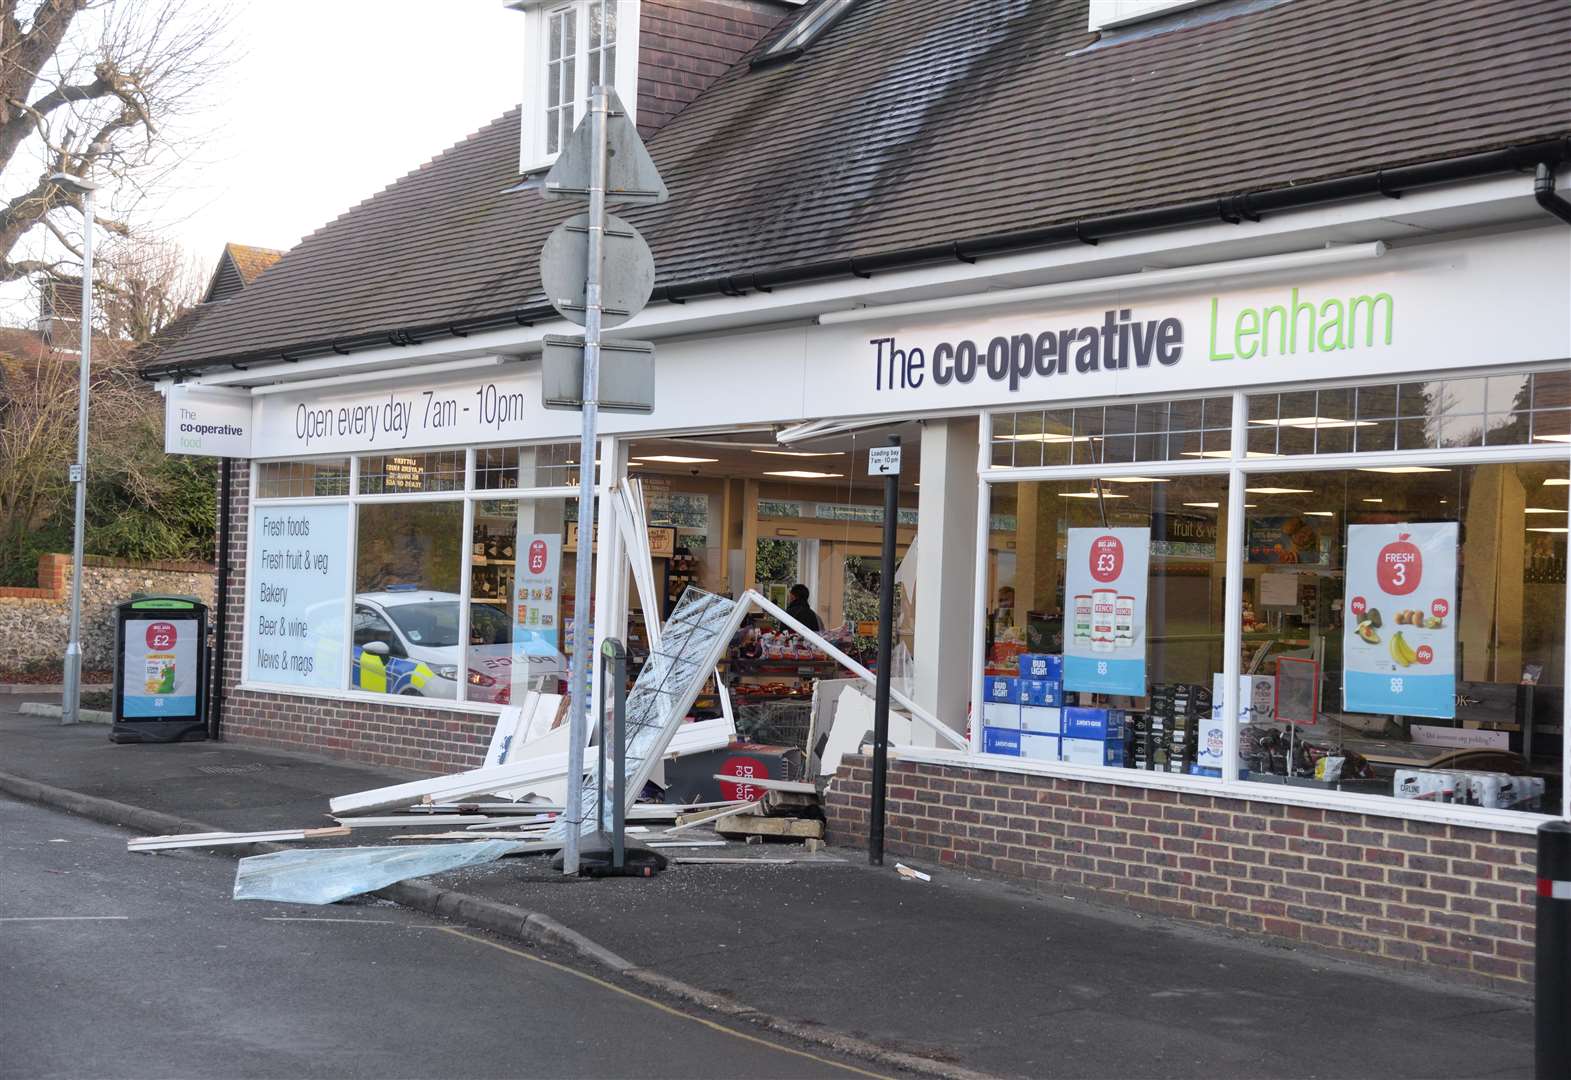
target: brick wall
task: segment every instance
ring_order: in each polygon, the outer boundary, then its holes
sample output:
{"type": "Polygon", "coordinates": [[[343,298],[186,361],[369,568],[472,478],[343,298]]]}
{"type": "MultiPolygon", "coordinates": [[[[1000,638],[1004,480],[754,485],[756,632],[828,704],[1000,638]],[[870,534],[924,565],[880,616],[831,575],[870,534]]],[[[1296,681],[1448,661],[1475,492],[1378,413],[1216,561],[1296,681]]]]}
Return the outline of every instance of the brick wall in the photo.
{"type": "Polygon", "coordinates": [[[402,704],[355,701],[282,693],[239,690],[243,649],[248,513],[249,463],[235,460],[232,465],[231,556],[227,592],[222,738],[232,741],[320,753],[375,764],[429,771],[458,771],[482,763],[496,717],[447,709],[418,708],[402,704]]]}
{"type": "Polygon", "coordinates": [[[799,10],[773,0],[643,0],[640,24],[640,64],[638,84],[638,128],[646,139],[735,64],[746,53],[787,14],[799,10]]]}
{"type": "MultiPolygon", "coordinates": [[[[1518,984],[1532,979],[1535,889],[1535,840],[1527,835],[1140,787],[980,769],[891,761],[885,839],[889,853],[991,874],[1040,882],[1125,906],[1400,964],[1439,967],[1470,982],[1518,984]]],[[[867,833],[870,775],[867,758],[848,758],[827,792],[826,813],[833,842],[859,845],[867,833]]]]}
{"type": "MultiPolygon", "coordinates": [[[[214,595],[214,568],[206,563],[173,561],[134,561],[94,555],[84,555],[81,638],[84,669],[90,672],[109,671],[114,663],[114,607],[134,596],[152,594],[194,595],[210,605],[214,595]]],[[[44,554],[39,557],[36,587],[0,587],[0,671],[25,671],[41,667],[59,668],[69,635],[72,558],[69,554],[44,554]]]]}

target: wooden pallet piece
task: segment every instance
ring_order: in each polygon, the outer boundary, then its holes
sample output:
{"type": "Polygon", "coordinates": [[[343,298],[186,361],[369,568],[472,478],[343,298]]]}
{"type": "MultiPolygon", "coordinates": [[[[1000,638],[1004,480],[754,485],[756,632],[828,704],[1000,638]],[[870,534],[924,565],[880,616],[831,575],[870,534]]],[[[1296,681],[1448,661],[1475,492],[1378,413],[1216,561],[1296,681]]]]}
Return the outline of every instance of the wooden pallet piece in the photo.
{"type": "Polygon", "coordinates": [[[772,836],[807,839],[823,839],[824,823],[818,820],[800,818],[736,816],[716,823],[715,830],[718,834],[725,836],[763,837],[772,836]]]}

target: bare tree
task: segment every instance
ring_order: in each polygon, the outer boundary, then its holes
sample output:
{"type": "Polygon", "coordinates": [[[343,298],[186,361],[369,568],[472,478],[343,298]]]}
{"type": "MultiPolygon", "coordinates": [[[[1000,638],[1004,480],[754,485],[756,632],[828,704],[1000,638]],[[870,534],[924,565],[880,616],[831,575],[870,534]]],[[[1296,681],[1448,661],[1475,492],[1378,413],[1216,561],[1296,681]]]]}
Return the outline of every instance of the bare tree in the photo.
{"type": "Polygon", "coordinates": [[[178,244],[133,233],[108,245],[99,271],[95,271],[95,326],[115,340],[142,345],[199,301],[206,281],[198,266],[187,258],[178,244]]]}
{"type": "MultiPolygon", "coordinates": [[[[46,254],[56,245],[79,259],[79,219],[80,199],[48,180],[56,171],[113,183],[123,205],[171,165],[171,122],[196,110],[199,91],[225,62],[225,47],[220,38],[228,16],[223,8],[211,10],[180,0],[38,0],[30,14],[19,12],[22,0],[0,0],[0,282],[65,270],[65,261],[46,254]]],[[[123,236],[129,232],[123,219],[108,211],[97,217],[98,226],[123,236]]]]}

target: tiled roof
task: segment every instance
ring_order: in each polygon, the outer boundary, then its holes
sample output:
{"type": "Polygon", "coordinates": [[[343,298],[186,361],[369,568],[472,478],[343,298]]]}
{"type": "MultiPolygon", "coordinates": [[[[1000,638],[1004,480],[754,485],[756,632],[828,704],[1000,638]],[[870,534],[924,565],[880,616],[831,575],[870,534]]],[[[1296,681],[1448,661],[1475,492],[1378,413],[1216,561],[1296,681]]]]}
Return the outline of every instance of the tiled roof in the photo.
{"type": "Polygon", "coordinates": [[[259,275],[272,266],[284,255],[282,251],[233,243],[226,243],[225,252],[233,262],[245,285],[250,286],[259,275]]]}
{"type": "MultiPolygon", "coordinates": [[[[866,257],[969,238],[1014,233],[1091,218],[1437,160],[1571,135],[1571,5],[1561,0],[1292,0],[1204,25],[1089,50],[1084,0],[966,0],[962,3],[861,0],[841,22],[790,63],[755,69],[741,62],[657,133],[649,144],[673,197],[666,205],[625,212],[651,241],[662,285],[866,257]]],[[[503,314],[540,301],[535,260],[548,231],[576,208],[502,190],[517,182],[519,119],[516,109],[316,232],[161,358],[160,368],[278,355],[284,351],[503,314]]]]}

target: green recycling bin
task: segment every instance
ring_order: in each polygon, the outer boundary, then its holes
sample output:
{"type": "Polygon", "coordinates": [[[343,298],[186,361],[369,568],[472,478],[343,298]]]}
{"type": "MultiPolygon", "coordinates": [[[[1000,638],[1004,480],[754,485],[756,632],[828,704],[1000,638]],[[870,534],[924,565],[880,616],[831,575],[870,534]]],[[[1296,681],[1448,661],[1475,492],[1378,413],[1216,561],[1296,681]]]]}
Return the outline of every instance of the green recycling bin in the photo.
{"type": "Polygon", "coordinates": [[[208,669],[207,606],[192,597],[144,596],[117,606],[112,741],[119,743],[161,743],[206,739],[206,673],[208,669]]]}

